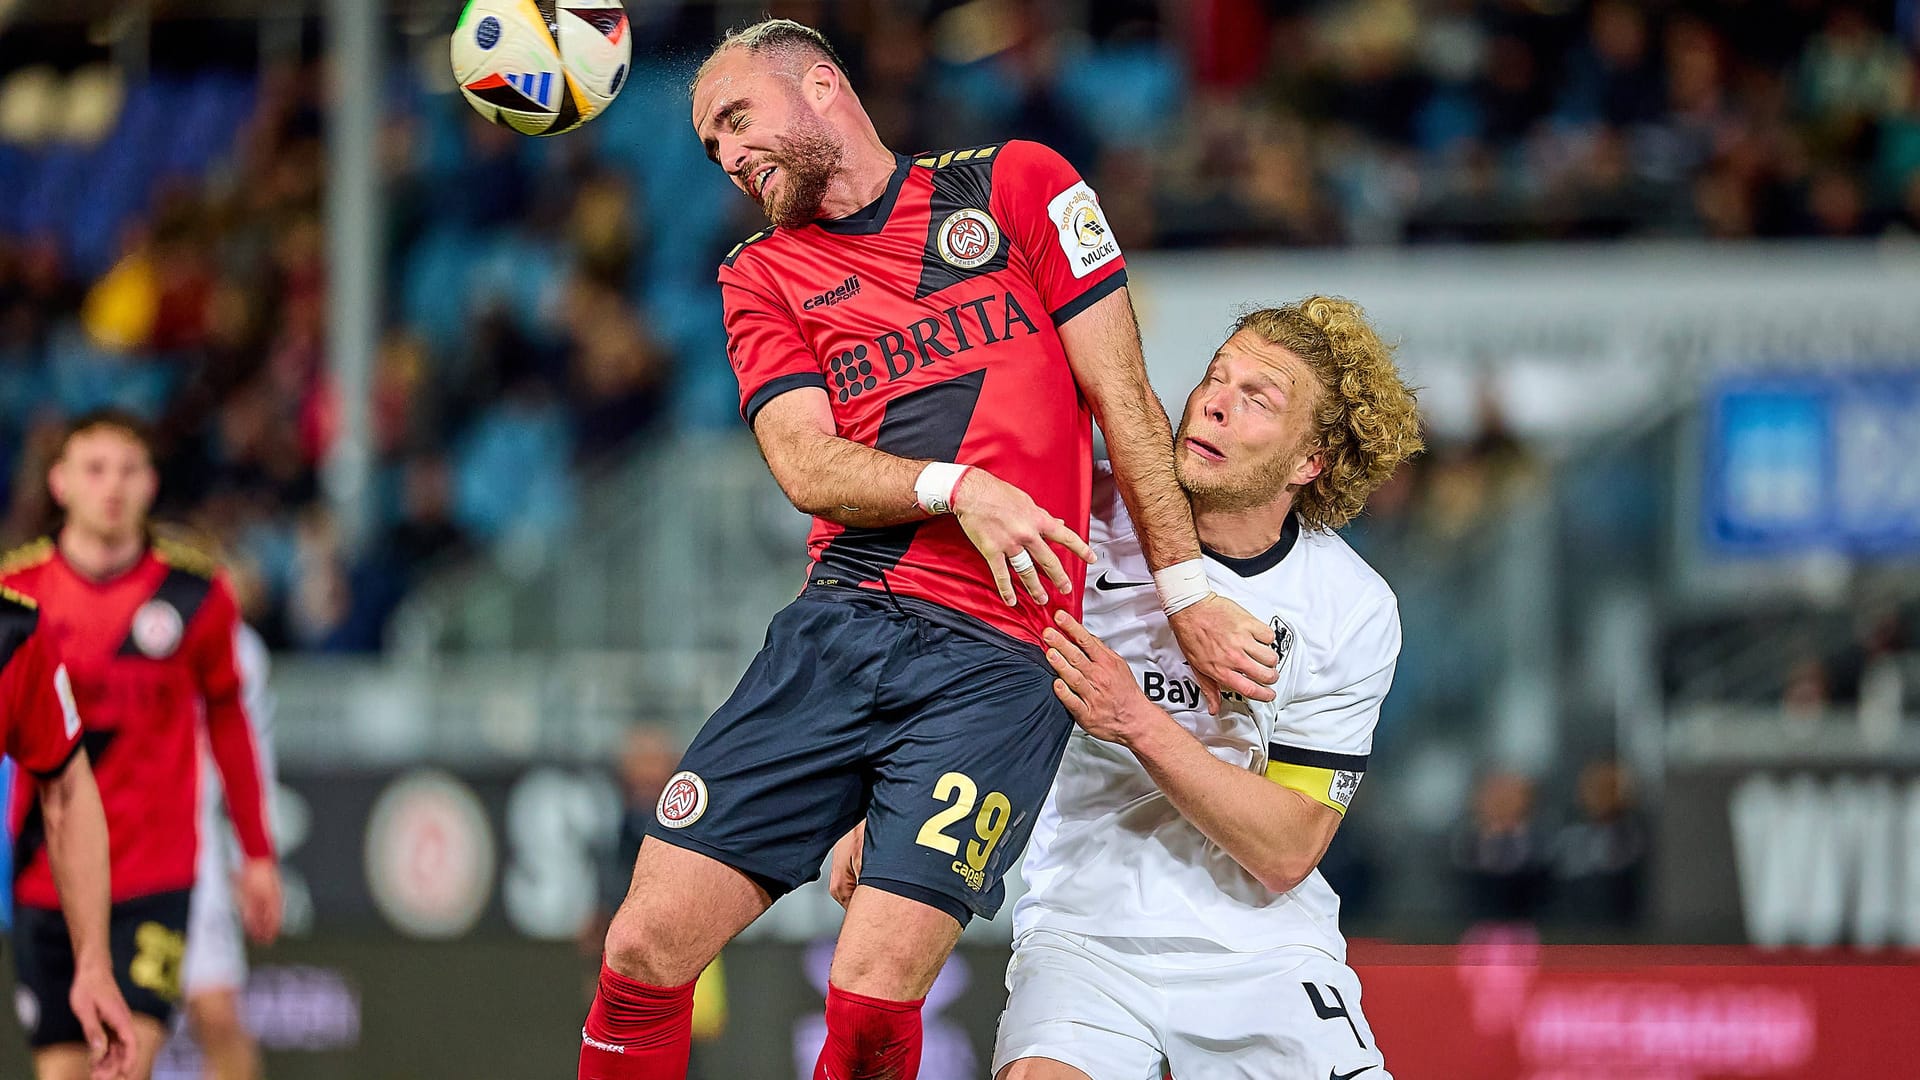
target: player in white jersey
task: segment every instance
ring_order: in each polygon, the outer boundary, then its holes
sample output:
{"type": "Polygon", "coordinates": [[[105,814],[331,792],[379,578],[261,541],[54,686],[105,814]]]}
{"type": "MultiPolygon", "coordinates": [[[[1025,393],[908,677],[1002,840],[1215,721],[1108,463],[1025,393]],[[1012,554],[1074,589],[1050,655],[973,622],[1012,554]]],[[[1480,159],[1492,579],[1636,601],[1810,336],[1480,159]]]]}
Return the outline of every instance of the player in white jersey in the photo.
{"type": "MultiPolygon", "coordinates": [[[[262,1071],[260,1051],[243,1018],[240,1001],[249,974],[242,929],[234,903],[231,878],[239,864],[238,847],[225,823],[218,774],[203,762],[199,809],[201,837],[181,974],[186,1022],[205,1060],[205,1080],[257,1080],[262,1071]]],[[[270,805],[278,776],[272,746],[272,725],[275,700],[268,686],[270,662],[267,647],[257,632],[242,622],[237,631],[234,652],[246,708],[261,761],[262,786],[270,805]]],[[[200,751],[211,760],[207,747],[200,751]]]]}
{"type": "Polygon", "coordinates": [[[1047,638],[1059,693],[1080,725],[1036,826],[1024,867],[1030,890],[1014,911],[1016,946],[994,1060],[1000,1080],[1153,1080],[1168,1071],[1179,1080],[1386,1079],[1385,1062],[1361,1011],[1359,982],[1346,964],[1336,896],[1316,869],[1364,775],[1379,708],[1389,688],[1401,641],[1396,599],[1387,584],[1335,533],[1420,442],[1415,402],[1359,307],[1343,300],[1315,297],[1242,317],[1189,398],[1177,440],[1175,465],[1193,507],[1214,588],[1274,625],[1282,658],[1275,702],[1228,698],[1217,716],[1206,711],[1160,617],[1135,583],[1149,579],[1125,508],[1096,479],[1092,540],[1102,568],[1086,598],[1085,627],[1062,614],[1047,638]]]}
{"type": "MultiPolygon", "coordinates": [[[[1193,508],[1214,588],[1274,625],[1282,658],[1277,701],[1264,704],[1229,696],[1217,716],[1209,713],[1158,608],[1133,527],[1106,477],[1096,474],[1091,540],[1100,557],[1080,625],[1063,614],[1047,637],[1059,694],[1079,724],[1036,825],[1024,868],[1030,891],[1014,909],[1016,943],[994,1062],[1003,1080],[1225,1080],[1388,1080],[1383,1058],[1360,1009],[1360,994],[1337,923],[1338,899],[1315,869],[1359,785],[1401,643],[1394,593],[1334,532],[1358,514],[1366,499],[1420,443],[1415,401],[1358,306],[1339,299],[1315,297],[1243,316],[1189,398],[1176,445],[1176,469],[1193,508]]],[[[837,895],[857,873],[857,844],[842,844],[833,870],[837,895]]]]}

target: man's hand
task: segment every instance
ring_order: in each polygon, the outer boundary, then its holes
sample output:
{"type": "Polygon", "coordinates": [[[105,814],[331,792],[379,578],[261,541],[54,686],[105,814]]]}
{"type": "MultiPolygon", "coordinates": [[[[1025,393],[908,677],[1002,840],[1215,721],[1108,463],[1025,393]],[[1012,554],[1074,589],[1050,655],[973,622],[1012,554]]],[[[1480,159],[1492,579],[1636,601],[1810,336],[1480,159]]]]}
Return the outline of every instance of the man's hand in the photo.
{"type": "Polygon", "coordinates": [[[1275,631],[1271,626],[1253,617],[1236,603],[1215,594],[1167,618],[1212,714],[1221,712],[1221,689],[1234,691],[1251,700],[1272,701],[1277,697],[1271,686],[1278,681],[1275,631]]]}
{"type": "Polygon", "coordinates": [[[1026,592],[1037,603],[1046,604],[1049,596],[1040,579],[1043,573],[1060,595],[1071,592],[1071,582],[1048,541],[1061,545],[1089,564],[1095,557],[1085,540],[1037,504],[1025,492],[975,466],[964,475],[953,493],[953,513],[964,532],[988,563],[1003,601],[1010,607],[1018,603],[1008,562],[1025,553],[1032,563],[1017,572],[1026,592]]]}
{"type": "Polygon", "coordinates": [[[134,1059],[135,1033],[131,1015],[105,958],[78,964],[69,993],[69,1005],[81,1024],[88,1049],[91,1080],[121,1080],[129,1075],[134,1059]]]}
{"type": "Polygon", "coordinates": [[[1130,667],[1124,659],[1064,611],[1054,613],[1055,627],[1043,632],[1048,661],[1058,675],[1053,689],[1080,727],[1095,738],[1127,746],[1141,723],[1166,719],[1166,714],[1151,704],[1141,692],[1130,667]]]}
{"type": "Polygon", "coordinates": [[[829,884],[829,893],[843,908],[847,906],[858,882],[862,866],[865,830],[865,824],[864,820],[836,843],[830,863],[829,884]]]}
{"type": "Polygon", "coordinates": [[[237,875],[236,894],[242,924],[250,940],[259,945],[271,945],[279,934],[283,910],[281,882],[277,863],[273,858],[260,857],[246,859],[237,875]]]}

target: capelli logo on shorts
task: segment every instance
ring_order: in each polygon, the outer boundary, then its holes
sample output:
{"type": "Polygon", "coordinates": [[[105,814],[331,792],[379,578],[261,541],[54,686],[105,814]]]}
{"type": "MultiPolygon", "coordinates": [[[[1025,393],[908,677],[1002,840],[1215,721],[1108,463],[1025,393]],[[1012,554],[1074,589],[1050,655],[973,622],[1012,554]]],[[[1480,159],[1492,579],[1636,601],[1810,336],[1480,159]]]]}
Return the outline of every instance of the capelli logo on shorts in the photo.
{"type": "Polygon", "coordinates": [[[657,819],[664,827],[678,829],[693,824],[704,814],[708,804],[708,792],[703,780],[695,772],[683,770],[673,776],[663,790],[656,808],[657,819]]]}
{"type": "Polygon", "coordinates": [[[976,892],[982,891],[985,883],[985,877],[984,870],[971,867],[967,862],[957,859],[952,862],[951,868],[957,875],[961,876],[969,888],[976,892]]]}

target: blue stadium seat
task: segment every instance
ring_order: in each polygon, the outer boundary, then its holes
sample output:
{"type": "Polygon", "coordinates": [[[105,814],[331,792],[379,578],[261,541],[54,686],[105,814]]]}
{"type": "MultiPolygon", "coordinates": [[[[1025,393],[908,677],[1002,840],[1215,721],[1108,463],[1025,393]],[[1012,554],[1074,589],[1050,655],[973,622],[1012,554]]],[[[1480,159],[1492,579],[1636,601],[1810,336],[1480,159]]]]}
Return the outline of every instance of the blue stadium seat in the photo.
{"type": "Polygon", "coordinates": [[[422,236],[404,258],[400,273],[398,314],[403,321],[416,327],[437,352],[445,354],[457,347],[463,333],[469,308],[468,283],[483,253],[483,245],[470,231],[458,227],[440,226],[422,236]]]}
{"type": "Polygon", "coordinates": [[[574,494],[569,466],[573,447],[565,416],[556,405],[507,403],[489,409],[462,441],[455,462],[455,512],[462,525],[479,538],[495,539],[524,529],[550,537],[572,519],[574,494]]]}
{"type": "Polygon", "coordinates": [[[1055,88],[1071,110],[1084,117],[1103,141],[1120,145],[1139,145],[1153,141],[1178,114],[1185,89],[1181,65],[1168,49],[1157,44],[1098,48],[1061,59],[1055,88]]]}

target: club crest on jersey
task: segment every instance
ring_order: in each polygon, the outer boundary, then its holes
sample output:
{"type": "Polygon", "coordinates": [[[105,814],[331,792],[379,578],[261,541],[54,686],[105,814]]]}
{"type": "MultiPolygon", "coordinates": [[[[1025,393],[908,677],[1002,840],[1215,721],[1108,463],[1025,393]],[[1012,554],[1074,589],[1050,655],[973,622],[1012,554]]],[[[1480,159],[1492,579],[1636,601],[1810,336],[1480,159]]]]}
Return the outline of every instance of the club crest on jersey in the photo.
{"type": "Polygon", "coordinates": [[[943,260],[960,269],[973,269],[991,260],[998,251],[1000,240],[999,230],[991,217],[980,210],[969,208],[956,211],[947,217],[938,230],[936,237],[936,247],[943,260]]]}
{"type": "Polygon", "coordinates": [[[1295,636],[1290,626],[1276,615],[1269,623],[1275,634],[1274,648],[1277,654],[1276,670],[1283,668],[1287,662],[1295,636]]]}
{"type": "Polygon", "coordinates": [[[162,599],[151,599],[136,610],[131,623],[131,640],[140,653],[152,659],[164,659],[173,655],[180,646],[184,631],[184,622],[180,613],[174,605],[162,599]]]}
{"type": "Polygon", "coordinates": [[[703,815],[708,804],[708,792],[703,780],[694,772],[682,770],[673,776],[663,790],[656,808],[657,819],[664,827],[678,829],[693,824],[703,815]]]}

